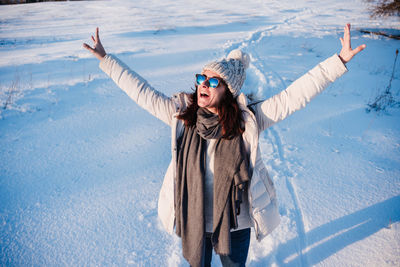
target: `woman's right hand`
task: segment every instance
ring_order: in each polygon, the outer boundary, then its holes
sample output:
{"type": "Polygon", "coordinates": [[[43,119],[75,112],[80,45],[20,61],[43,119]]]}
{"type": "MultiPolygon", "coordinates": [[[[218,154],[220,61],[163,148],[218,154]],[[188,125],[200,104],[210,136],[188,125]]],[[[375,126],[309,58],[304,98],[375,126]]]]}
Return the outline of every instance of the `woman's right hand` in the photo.
{"type": "Polygon", "coordinates": [[[101,43],[99,36],[99,29],[97,26],[96,31],[96,35],[94,38],[93,35],[91,37],[94,43],[94,47],[92,47],[85,43],[84,42],[83,47],[90,51],[90,52],[100,60],[102,60],[106,54],[106,53],[102,44],[101,43]]]}

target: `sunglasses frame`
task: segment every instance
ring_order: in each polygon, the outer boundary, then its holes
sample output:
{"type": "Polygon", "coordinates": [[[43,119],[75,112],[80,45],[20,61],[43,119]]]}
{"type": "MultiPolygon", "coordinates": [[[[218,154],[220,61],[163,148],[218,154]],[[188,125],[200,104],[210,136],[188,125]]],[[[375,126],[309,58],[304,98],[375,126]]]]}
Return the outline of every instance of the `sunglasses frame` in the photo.
{"type": "Polygon", "coordinates": [[[197,74],[195,75],[196,79],[196,84],[199,85],[203,84],[204,82],[208,82],[208,87],[211,88],[215,89],[216,88],[223,82],[221,78],[215,77],[208,77],[204,74],[197,74]],[[204,77],[205,79],[201,82],[199,84],[199,77],[204,77]],[[214,83],[210,82],[213,79],[217,81],[217,82],[215,86],[214,87],[214,83]]]}

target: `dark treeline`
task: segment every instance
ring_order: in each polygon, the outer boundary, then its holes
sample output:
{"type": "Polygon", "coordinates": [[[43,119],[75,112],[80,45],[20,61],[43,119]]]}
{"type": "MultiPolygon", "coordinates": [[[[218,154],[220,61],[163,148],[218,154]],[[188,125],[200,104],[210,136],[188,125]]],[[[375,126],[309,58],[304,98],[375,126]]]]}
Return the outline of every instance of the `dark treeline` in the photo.
{"type": "Polygon", "coordinates": [[[13,4],[23,4],[28,3],[45,2],[62,1],[82,1],[80,0],[0,0],[0,5],[13,4]]]}

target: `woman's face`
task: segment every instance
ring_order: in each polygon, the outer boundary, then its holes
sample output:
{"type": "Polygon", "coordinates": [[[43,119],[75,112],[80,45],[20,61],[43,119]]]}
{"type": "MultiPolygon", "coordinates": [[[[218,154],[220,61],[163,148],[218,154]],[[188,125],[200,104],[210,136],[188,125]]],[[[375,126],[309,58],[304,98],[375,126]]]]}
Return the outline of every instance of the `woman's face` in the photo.
{"type": "MultiPolygon", "coordinates": [[[[218,107],[220,102],[223,98],[226,88],[225,86],[221,81],[216,88],[210,88],[207,80],[202,83],[203,84],[198,85],[197,90],[197,102],[199,107],[205,108],[211,112],[217,114],[218,112],[218,107]]],[[[206,70],[201,73],[209,78],[215,77],[216,78],[221,78],[218,74],[214,72],[209,70],[206,70]]]]}

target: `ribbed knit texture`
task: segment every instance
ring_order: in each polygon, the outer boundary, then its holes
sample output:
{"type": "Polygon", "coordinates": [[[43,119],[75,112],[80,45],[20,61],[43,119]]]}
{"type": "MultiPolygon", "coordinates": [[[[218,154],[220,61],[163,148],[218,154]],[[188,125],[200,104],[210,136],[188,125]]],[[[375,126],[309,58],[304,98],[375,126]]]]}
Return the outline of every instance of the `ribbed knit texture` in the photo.
{"type": "Polygon", "coordinates": [[[249,55],[245,53],[238,49],[237,49],[230,52],[226,59],[209,63],[204,66],[203,71],[208,70],[212,71],[216,73],[224,80],[234,97],[238,96],[243,85],[246,77],[246,72],[245,72],[249,65],[250,60],[249,55]]]}

